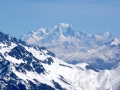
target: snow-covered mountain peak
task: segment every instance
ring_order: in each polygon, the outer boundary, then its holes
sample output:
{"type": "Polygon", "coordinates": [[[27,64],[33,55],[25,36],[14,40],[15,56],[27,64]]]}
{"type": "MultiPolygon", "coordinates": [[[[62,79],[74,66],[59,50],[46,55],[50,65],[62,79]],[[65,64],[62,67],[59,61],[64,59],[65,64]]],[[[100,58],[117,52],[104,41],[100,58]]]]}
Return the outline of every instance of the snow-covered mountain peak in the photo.
{"type": "Polygon", "coordinates": [[[120,40],[115,38],[115,39],[112,40],[111,45],[117,45],[115,46],[120,45],[120,40]]]}
{"type": "Polygon", "coordinates": [[[99,34],[94,34],[94,38],[95,37],[97,41],[105,41],[106,42],[112,40],[113,38],[111,33],[107,31],[107,32],[99,34]]]}
{"type": "Polygon", "coordinates": [[[71,24],[61,23],[57,24],[59,25],[55,25],[51,28],[53,29],[57,29],[57,28],[61,29],[65,29],[71,27],[72,29],[72,25],[71,24]]]}
{"type": "Polygon", "coordinates": [[[84,31],[77,31],[77,34],[78,32],[80,36],[84,37],[88,37],[89,35],[84,31]]]}
{"type": "Polygon", "coordinates": [[[61,23],[57,25],[60,26],[58,27],[65,28],[72,27],[72,25],[64,23],[61,23]]]}
{"type": "MultiPolygon", "coordinates": [[[[21,38],[22,40],[27,42],[29,44],[36,44],[40,46],[44,46],[48,48],[47,49],[55,53],[57,57],[67,62],[74,64],[81,62],[85,62],[93,64],[95,66],[100,69],[109,69],[113,66],[118,62],[120,61],[120,53],[119,55],[120,49],[119,50],[118,46],[112,47],[110,42],[113,40],[112,34],[110,32],[106,32],[98,34],[89,34],[83,31],[75,31],[70,24],[60,23],[62,24],[59,24],[47,29],[39,29],[38,31],[34,31],[34,33],[28,34],[27,34],[21,38]],[[96,62],[97,64],[99,66],[96,66],[96,62]],[[110,63],[113,62],[115,63],[110,63]],[[102,66],[103,68],[100,67],[102,66]]],[[[114,44],[118,45],[120,43],[116,43],[116,39],[112,44],[114,44]]]]}
{"type": "Polygon", "coordinates": [[[41,28],[39,29],[35,32],[39,32],[37,33],[41,32],[41,31],[46,33],[46,28],[41,28]]]}
{"type": "Polygon", "coordinates": [[[59,33],[64,34],[68,33],[69,35],[69,32],[73,31],[74,33],[73,27],[72,29],[72,25],[63,23],[59,23],[61,24],[56,25],[52,28],[53,32],[51,33],[57,33],[55,32],[59,33]]]}
{"type": "Polygon", "coordinates": [[[47,35],[47,32],[45,28],[40,28],[39,30],[34,33],[37,35],[43,36],[43,37],[47,35]]]}
{"type": "Polygon", "coordinates": [[[109,37],[107,36],[111,36],[111,33],[108,31],[104,33],[104,36],[109,37]]]}
{"type": "Polygon", "coordinates": [[[12,35],[2,33],[1,31],[0,33],[0,44],[8,45],[8,46],[12,44],[13,43],[17,43],[18,42],[16,38],[12,37],[10,36],[12,35]]]}
{"type": "MultiPolygon", "coordinates": [[[[120,88],[120,72],[119,74],[120,67],[119,65],[115,68],[111,70],[98,70],[88,64],[84,63],[82,63],[75,65],[69,64],[55,57],[55,54],[48,50],[44,47],[40,47],[36,45],[28,45],[24,42],[20,40],[14,39],[16,38],[11,37],[11,40],[8,42],[12,44],[7,44],[3,48],[1,43],[0,45],[0,90],[119,90],[120,88]]],[[[86,57],[82,53],[80,54],[76,53],[72,56],[79,54],[79,57],[84,56],[85,58],[89,57],[88,53],[89,53],[93,52],[91,56],[94,56],[96,54],[95,50],[101,49],[99,48],[92,49],[93,49],[88,51],[90,52],[85,52],[86,57]]],[[[1,42],[2,43],[6,42],[7,38],[3,38],[3,37],[7,35],[2,33],[2,35],[0,34],[2,38],[2,39],[0,37],[1,42]]],[[[70,44],[66,43],[64,43],[68,45],[67,46],[66,48],[68,48],[70,44]]],[[[60,54],[61,50],[57,50],[60,56],[60,54]]],[[[80,45],[77,49],[81,48],[80,45]]],[[[86,50],[82,50],[83,53],[86,50]]]]}
{"type": "Polygon", "coordinates": [[[35,33],[33,32],[35,31],[31,30],[27,33],[30,34],[35,33]]]}

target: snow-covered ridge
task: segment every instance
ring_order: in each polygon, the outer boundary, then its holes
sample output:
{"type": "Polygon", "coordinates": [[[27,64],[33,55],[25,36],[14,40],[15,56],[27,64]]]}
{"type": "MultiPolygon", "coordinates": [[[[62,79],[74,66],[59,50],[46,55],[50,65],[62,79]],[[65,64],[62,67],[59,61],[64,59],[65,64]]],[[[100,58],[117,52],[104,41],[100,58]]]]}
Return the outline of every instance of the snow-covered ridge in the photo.
{"type": "MultiPolygon", "coordinates": [[[[51,39],[55,39],[53,37],[55,34],[56,38],[59,38],[61,34],[67,37],[73,37],[77,39],[86,39],[90,38],[92,39],[96,39],[97,41],[102,40],[104,41],[105,40],[112,38],[112,36],[110,32],[106,32],[101,34],[96,34],[92,35],[91,33],[91,35],[86,33],[82,31],[75,31],[72,26],[73,25],[62,23],[59,24],[47,29],[43,28],[41,28],[37,31],[31,31],[26,34],[23,34],[23,36],[21,36],[21,39],[26,41],[27,43],[31,43],[29,42],[31,38],[35,40],[37,42],[41,41],[41,39],[43,40],[46,38],[51,37],[53,38],[51,39]],[[41,38],[40,40],[39,38],[41,37],[41,38]]],[[[32,45],[34,43],[33,41],[32,45]]]]}
{"type": "Polygon", "coordinates": [[[7,35],[2,33],[0,37],[1,38],[0,45],[1,46],[0,51],[0,90],[119,90],[120,84],[120,76],[119,69],[120,71],[120,66],[119,64],[114,68],[110,70],[98,70],[86,63],[82,63],[74,65],[69,64],[55,57],[55,54],[49,51],[44,47],[40,47],[35,45],[28,45],[24,42],[16,39],[11,38],[10,40],[1,37],[1,36],[5,36],[7,35]],[[6,42],[4,41],[9,40],[6,42]]]}
{"type": "Polygon", "coordinates": [[[118,39],[113,39],[111,43],[111,45],[117,45],[115,46],[120,45],[120,40],[118,39]]]}
{"type": "Polygon", "coordinates": [[[86,32],[82,31],[75,31],[72,26],[73,25],[62,23],[59,24],[47,29],[44,28],[43,30],[39,29],[38,31],[34,31],[34,33],[29,33],[24,36],[22,36],[22,40],[29,44],[36,44],[40,46],[44,46],[49,50],[55,53],[58,58],[63,60],[69,63],[75,64],[81,62],[86,62],[91,64],[100,69],[109,69],[111,68],[120,61],[120,56],[119,52],[120,52],[119,44],[120,44],[119,40],[115,40],[111,33],[109,32],[108,31],[100,34],[87,34],[86,32]],[[113,46],[114,44],[114,48],[113,46]],[[96,66],[97,65],[99,66],[96,66]]]}

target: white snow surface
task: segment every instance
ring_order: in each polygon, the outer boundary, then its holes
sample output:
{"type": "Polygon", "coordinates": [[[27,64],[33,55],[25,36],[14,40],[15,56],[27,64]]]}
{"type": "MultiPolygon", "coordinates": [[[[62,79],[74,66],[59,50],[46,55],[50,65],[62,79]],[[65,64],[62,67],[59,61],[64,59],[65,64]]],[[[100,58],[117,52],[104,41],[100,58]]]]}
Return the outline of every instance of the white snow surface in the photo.
{"type": "MultiPolygon", "coordinates": [[[[35,83],[34,80],[35,79],[42,83],[44,83],[51,86],[52,87],[54,87],[54,83],[53,85],[52,80],[53,80],[59,83],[62,87],[67,89],[68,90],[119,90],[120,82],[120,74],[119,72],[120,68],[119,64],[116,68],[109,70],[101,70],[98,72],[93,71],[95,70],[89,69],[85,69],[87,68],[85,67],[90,65],[86,63],[82,63],[74,65],[69,64],[61,60],[56,58],[49,55],[47,55],[48,50],[39,51],[31,47],[29,47],[29,48],[23,45],[28,52],[32,53],[32,55],[38,59],[43,61],[49,57],[51,57],[52,58],[54,62],[50,65],[43,63],[42,64],[46,71],[45,70],[45,74],[41,73],[42,74],[35,73],[37,72],[27,71],[26,69],[26,74],[21,72],[18,72],[15,68],[13,64],[19,64],[25,61],[23,60],[18,60],[12,57],[8,56],[4,56],[5,58],[11,62],[12,71],[20,78],[25,81],[29,80],[35,83]]],[[[13,45],[2,49],[1,50],[0,52],[4,54],[6,50],[8,52],[17,45],[13,44],[11,44],[13,45]]],[[[94,52],[94,51],[95,50],[91,51],[94,52]]],[[[89,54],[89,51],[88,52],[89,54]]]]}
{"type": "Polygon", "coordinates": [[[111,43],[111,45],[117,45],[115,46],[120,45],[120,40],[118,39],[114,39],[111,43]]]}
{"type": "MultiPolygon", "coordinates": [[[[120,57],[116,57],[117,53],[118,55],[120,50],[115,48],[111,48],[110,45],[106,46],[105,43],[111,42],[111,41],[113,38],[110,32],[107,31],[107,32],[99,34],[87,34],[86,32],[82,31],[75,31],[72,26],[73,25],[62,23],[59,24],[47,29],[43,28],[45,29],[42,28],[37,31],[31,32],[33,33],[28,33],[21,38],[21,39],[29,44],[35,44],[40,46],[44,46],[49,50],[55,53],[58,58],[63,60],[67,62],[72,62],[76,60],[76,61],[81,62],[82,59],[82,62],[94,62],[94,60],[99,59],[101,59],[108,62],[109,61],[114,61],[119,60],[120,57]],[[45,34],[40,34],[43,33],[45,34]]],[[[112,41],[111,45],[116,44],[114,45],[118,45],[120,42],[118,40],[113,42],[112,41]]]]}

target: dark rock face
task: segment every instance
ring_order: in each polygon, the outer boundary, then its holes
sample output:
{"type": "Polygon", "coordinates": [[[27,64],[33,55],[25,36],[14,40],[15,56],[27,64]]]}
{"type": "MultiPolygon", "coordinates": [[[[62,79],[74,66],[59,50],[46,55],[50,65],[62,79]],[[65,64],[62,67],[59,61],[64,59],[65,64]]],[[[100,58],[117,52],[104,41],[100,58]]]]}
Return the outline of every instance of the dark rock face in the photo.
{"type": "Polygon", "coordinates": [[[61,64],[58,65],[62,66],[67,67],[72,69],[72,67],[61,64]]]}
{"type": "Polygon", "coordinates": [[[47,54],[51,56],[55,57],[55,54],[49,51],[47,54]]]}
{"type": "Polygon", "coordinates": [[[49,57],[45,60],[41,62],[49,65],[50,65],[54,62],[52,58],[50,57],[49,57]]]}
{"type": "Polygon", "coordinates": [[[30,61],[32,60],[29,60],[33,58],[31,53],[26,50],[23,46],[19,45],[15,47],[7,54],[17,59],[25,59],[23,60],[30,59],[28,60],[26,61],[30,61]]]}
{"type": "Polygon", "coordinates": [[[3,57],[1,53],[0,55],[0,90],[29,90],[27,89],[32,90],[55,90],[55,89],[48,85],[44,84],[40,83],[42,84],[37,85],[32,82],[29,81],[29,83],[26,83],[26,82],[22,80],[18,77],[16,75],[12,70],[11,67],[15,67],[16,71],[26,74],[26,70],[29,71],[33,71],[38,73],[39,74],[44,72],[45,70],[42,65],[43,64],[40,64],[34,61],[33,63],[32,61],[33,67],[32,67],[29,62],[29,64],[23,63],[22,63],[18,65],[14,64],[16,65],[12,64],[10,66],[10,62],[3,57]],[[28,86],[30,87],[25,87],[28,86]]]}
{"type": "MultiPolygon", "coordinates": [[[[25,73],[25,70],[30,71],[34,71],[38,73],[38,74],[43,73],[44,73],[45,70],[41,63],[43,61],[39,60],[32,55],[32,53],[28,52],[23,46],[19,45],[17,46],[11,50],[12,51],[7,54],[10,55],[10,56],[15,58],[19,60],[21,59],[25,61],[27,63],[22,63],[18,66],[16,68],[18,71],[23,70],[21,71],[25,73]],[[32,67],[31,65],[32,63],[32,67]]],[[[50,63],[49,61],[48,63],[50,63]]]]}
{"type": "Polygon", "coordinates": [[[56,90],[54,88],[45,84],[41,83],[37,85],[30,81],[29,80],[30,85],[34,87],[31,88],[31,90],[56,90]]]}
{"type": "MultiPolygon", "coordinates": [[[[0,53],[0,90],[54,90],[56,89],[46,84],[44,84],[36,80],[34,80],[35,82],[28,80],[25,81],[18,77],[15,72],[17,72],[25,75],[28,72],[36,72],[38,74],[45,74],[46,72],[45,68],[43,67],[42,63],[50,65],[55,62],[53,60],[51,57],[45,58],[47,59],[43,61],[38,59],[32,55],[32,53],[27,51],[24,47],[33,48],[38,51],[43,52],[41,51],[45,50],[49,53],[43,53],[49,55],[53,57],[55,57],[55,54],[49,51],[44,47],[40,47],[35,45],[27,45],[24,41],[20,40],[16,40],[18,39],[12,37],[8,34],[3,34],[5,33],[0,32],[0,43],[7,45],[3,48],[11,47],[11,46],[13,42],[16,46],[9,51],[6,51],[4,54],[0,53]],[[22,62],[17,64],[18,63],[13,63],[12,60],[7,60],[4,58],[8,56],[14,58],[19,61],[22,60],[22,62]],[[14,71],[13,69],[14,67],[14,71]]],[[[2,48],[1,46],[0,50],[2,48]]]]}
{"type": "MultiPolygon", "coordinates": [[[[49,56],[55,57],[55,54],[50,51],[49,51],[45,54],[51,55],[49,56]]],[[[48,50],[44,47],[40,47],[39,49],[40,51],[44,50],[48,50]]]]}
{"type": "Polygon", "coordinates": [[[63,88],[58,84],[60,83],[58,83],[53,80],[54,86],[59,90],[67,90],[63,88]]]}
{"type": "Polygon", "coordinates": [[[98,72],[100,71],[95,68],[89,65],[85,67],[87,68],[85,69],[90,69],[96,71],[94,72],[98,72]]]}
{"type": "MultiPolygon", "coordinates": [[[[30,81],[26,82],[22,80],[18,77],[16,75],[12,70],[12,69],[10,68],[15,67],[15,70],[21,73],[26,74],[26,71],[38,72],[36,73],[40,74],[45,72],[45,70],[41,63],[43,62],[37,59],[30,53],[25,50],[25,48],[19,45],[19,46],[16,47],[11,50],[8,54],[9,55],[12,57],[13,57],[19,60],[19,59],[23,59],[25,61],[24,63],[16,64],[11,64],[11,62],[10,62],[4,58],[4,55],[3,57],[1,53],[0,56],[0,90],[55,90],[54,88],[46,84],[41,83],[37,81],[37,83],[38,83],[40,84],[36,84],[30,81]],[[25,63],[26,62],[28,63],[25,63]]],[[[53,62],[52,58],[48,58],[48,63],[47,61],[43,63],[45,63],[51,64],[53,62]]]]}
{"type": "Polygon", "coordinates": [[[0,43],[7,44],[9,46],[10,46],[12,42],[17,43],[18,43],[17,39],[12,37],[8,34],[3,34],[5,33],[0,32],[0,43]]]}

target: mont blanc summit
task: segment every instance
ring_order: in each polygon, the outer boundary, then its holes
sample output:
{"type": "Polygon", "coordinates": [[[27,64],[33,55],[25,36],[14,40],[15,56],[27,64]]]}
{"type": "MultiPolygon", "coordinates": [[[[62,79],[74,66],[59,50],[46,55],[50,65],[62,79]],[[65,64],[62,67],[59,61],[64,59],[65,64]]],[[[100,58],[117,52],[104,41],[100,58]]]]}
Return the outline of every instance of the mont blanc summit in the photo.
{"type": "Polygon", "coordinates": [[[47,29],[45,28],[40,28],[39,30],[35,31],[31,31],[21,37],[22,40],[29,44],[33,44],[32,45],[36,44],[40,46],[44,46],[49,50],[55,53],[58,58],[63,60],[66,62],[74,64],[82,62],[84,63],[88,63],[100,69],[110,69],[120,61],[120,53],[119,55],[120,49],[119,47],[120,41],[119,39],[115,39],[110,32],[106,32],[98,34],[87,34],[86,32],[82,31],[77,31],[69,24],[61,23],[59,24],[47,29]]]}

